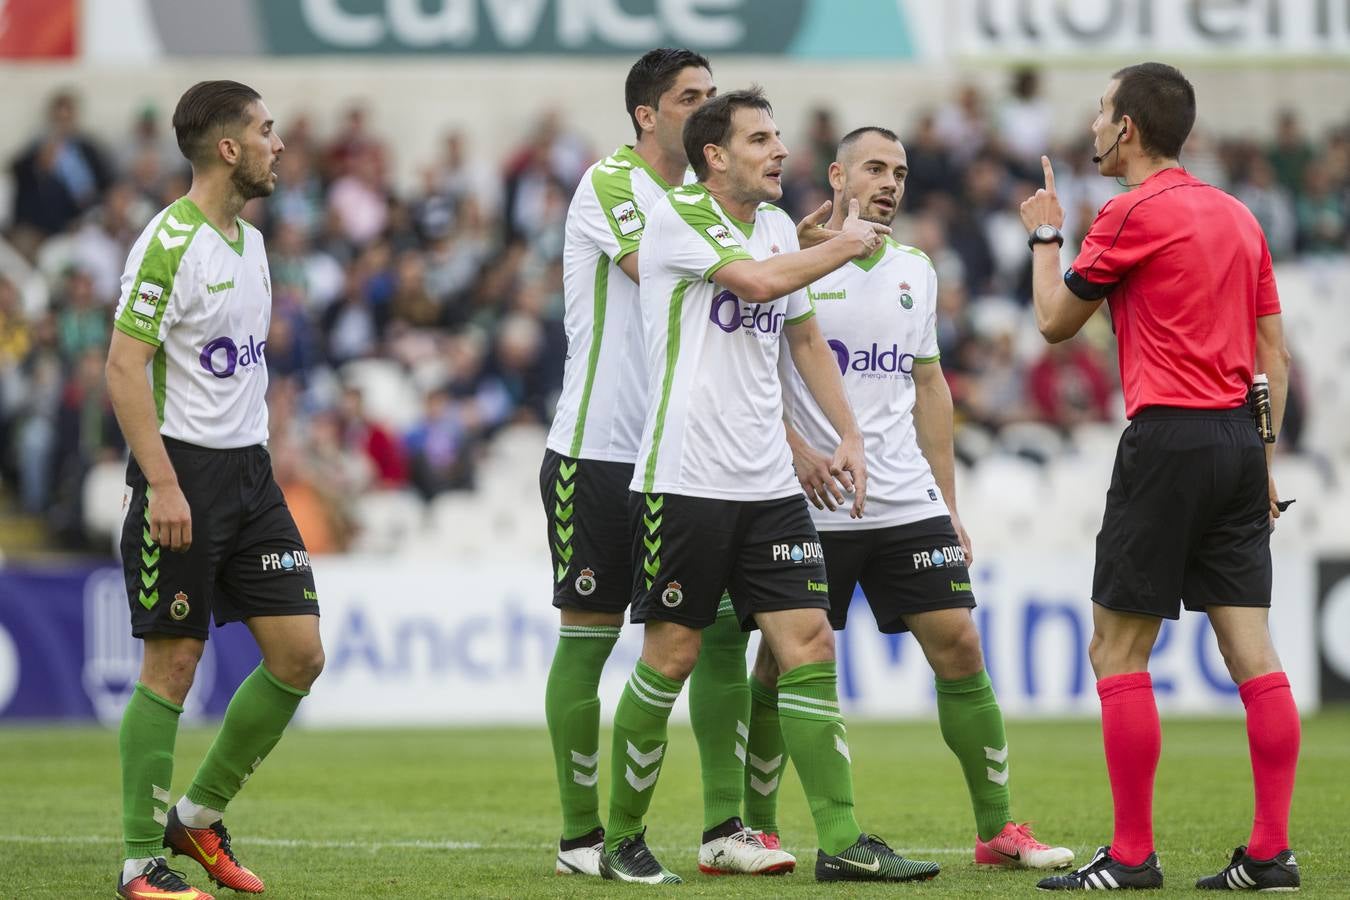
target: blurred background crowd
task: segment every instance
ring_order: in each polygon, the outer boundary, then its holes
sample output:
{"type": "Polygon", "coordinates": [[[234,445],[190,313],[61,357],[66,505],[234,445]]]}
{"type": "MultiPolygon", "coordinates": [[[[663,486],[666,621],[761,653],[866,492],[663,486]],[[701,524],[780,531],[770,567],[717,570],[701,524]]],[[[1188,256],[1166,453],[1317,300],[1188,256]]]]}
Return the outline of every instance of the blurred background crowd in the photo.
{"type": "MultiPolygon", "coordinates": [[[[285,146],[274,196],[251,203],[243,214],[267,236],[275,306],[267,343],[274,466],[312,553],[346,550],[355,531],[354,501],[373,491],[398,488],[426,499],[475,488],[486,443],[509,424],[550,422],[566,354],[560,272],[564,221],[572,191],[587,166],[613,146],[590,146],[556,114],[541,113],[515,148],[477,147],[465,132],[447,133],[436,157],[425,160],[416,190],[396,190],[391,174],[391,140],[369,127],[367,110],[355,103],[337,121],[279,121],[285,146]]],[[[1028,314],[1031,267],[1017,205],[1040,184],[1039,154],[1052,151],[1071,253],[1099,206],[1120,188],[1091,167],[1086,121],[1081,141],[1056,146],[1050,139],[1053,111],[1041,96],[1035,70],[1015,71],[1002,95],[967,87],[908,123],[843,122],[828,108],[817,109],[804,133],[788,134],[783,206],[797,218],[827,199],[825,174],[840,135],[861,123],[898,127],[911,164],[896,237],[927,252],[938,270],[938,342],[957,408],[959,453],[969,462],[996,435],[1031,423],[1065,433],[1085,422],[1115,423],[1122,416],[1112,335],[1103,315],[1073,341],[1047,348],[1028,314]]],[[[110,547],[86,529],[85,473],[98,463],[121,462],[125,452],[104,387],[103,365],[126,252],[152,215],[187,191],[189,176],[163,109],[145,108],[122,134],[89,135],[81,126],[79,95],[63,92],[51,98],[46,121],[8,167],[10,204],[0,246],[0,499],[12,546],[18,526],[39,546],[106,553],[110,547]]],[[[1269,143],[1197,127],[1181,157],[1188,170],[1240,198],[1262,222],[1275,260],[1335,258],[1350,252],[1350,120],[1324,134],[1308,134],[1292,112],[1281,112],[1269,143]]],[[[1295,368],[1281,452],[1298,451],[1309,399],[1294,342],[1295,368]]],[[[615,116],[614,143],[628,136],[621,116],[615,116]]]]}

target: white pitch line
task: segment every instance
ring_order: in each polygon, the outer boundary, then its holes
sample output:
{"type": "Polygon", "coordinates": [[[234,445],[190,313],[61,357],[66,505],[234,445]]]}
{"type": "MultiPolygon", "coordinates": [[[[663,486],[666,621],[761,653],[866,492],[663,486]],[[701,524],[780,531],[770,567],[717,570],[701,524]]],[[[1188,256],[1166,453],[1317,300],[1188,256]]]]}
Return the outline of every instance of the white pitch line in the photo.
{"type": "MultiPolygon", "coordinates": [[[[431,841],[427,840],[375,842],[274,838],[246,836],[240,843],[244,846],[251,845],[303,849],[334,849],[376,852],[389,849],[435,850],[528,851],[532,852],[556,850],[557,845],[553,843],[529,844],[487,844],[464,841],[431,841]]],[[[35,844],[83,844],[114,845],[122,843],[119,837],[104,835],[26,835],[0,834],[0,843],[35,844]]],[[[901,853],[912,856],[957,855],[972,853],[971,848],[900,848],[901,853]]],[[[693,851],[695,847],[667,845],[653,845],[654,850],[671,853],[693,851]]],[[[808,853],[816,848],[792,847],[786,848],[798,854],[808,853]]]]}

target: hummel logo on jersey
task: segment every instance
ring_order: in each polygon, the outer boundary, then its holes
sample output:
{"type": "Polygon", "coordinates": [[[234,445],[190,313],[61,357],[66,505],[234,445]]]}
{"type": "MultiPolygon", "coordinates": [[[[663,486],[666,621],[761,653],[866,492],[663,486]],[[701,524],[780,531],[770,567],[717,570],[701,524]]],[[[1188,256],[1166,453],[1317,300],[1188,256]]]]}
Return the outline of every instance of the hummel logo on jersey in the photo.
{"type": "Polygon", "coordinates": [[[234,283],[232,279],[220,283],[206,286],[209,294],[213,294],[232,289],[234,288],[234,283]]]}
{"type": "Polygon", "coordinates": [[[626,201],[611,208],[610,212],[618,226],[621,235],[627,236],[643,228],[643,222],[637,209],[632,201],[626,201]]]}
{"type": "Polygon", "coordinates": [[[953,545],[913,554],[913,562],[915,569],[943,568],[949,565],[965,565],[966,557],[964,549],[958,545],[953,545]]]}
{"type": "Polygon", "coordinates": [[[808,286],[807,291],[808,299],[813,302],[842,300],[846,300],[846,289],[815,292],[808,286]]]}
{"type": "Polygon", "coordinates": [[[738,247],[740,244],[725,225],[717,224],[704,229],[711,239],[719,245],[725,248],[729,248],[738,247]]]}
{"type": "Polygon", "coordinates": [[[164,291],[164,287],[148,281],[142,281],[138,289],[135,300],[132,305],[133,312],[152,318],[156,316],[158,307],[164,291]]]}

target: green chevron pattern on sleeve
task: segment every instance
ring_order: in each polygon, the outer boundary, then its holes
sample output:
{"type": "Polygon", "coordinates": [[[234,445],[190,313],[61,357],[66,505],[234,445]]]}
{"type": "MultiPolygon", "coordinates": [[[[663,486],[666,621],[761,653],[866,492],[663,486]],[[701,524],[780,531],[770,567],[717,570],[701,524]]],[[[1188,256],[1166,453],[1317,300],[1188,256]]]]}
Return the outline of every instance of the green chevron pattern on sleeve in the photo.
{"type": "Polygon", "coordinates": [[[117,329],[137,339],[156,346],[162,344],[161,324],[173,293],[174,282],[181,262],[193,238],[204,222],[202,215],[192,203],[183,198],[170,207],[164,214],[145,248],[128,297],[115,323],[117,329]]]}
{"type": "Polygon", "coordinates": [[[619,250],[615,257],[615,262],[637,250],[646,222],[642,211],[637,207],[632,182],[633,167],[631,162],[611,155],[593,168],[591,178],[598,202],[604,211],[606,222],[619,246],[619,250]]]}
{"type": "Polygon", "coordinates": [[[685,224],[704,238],[717,255],[717,261],[704,272],[704,280],[708,280],[713,272],[732,261],[753,258],[713,208],[711,197],[701,185],[690,185],[673,190],[669,195],[671,204],[685,224]]]}

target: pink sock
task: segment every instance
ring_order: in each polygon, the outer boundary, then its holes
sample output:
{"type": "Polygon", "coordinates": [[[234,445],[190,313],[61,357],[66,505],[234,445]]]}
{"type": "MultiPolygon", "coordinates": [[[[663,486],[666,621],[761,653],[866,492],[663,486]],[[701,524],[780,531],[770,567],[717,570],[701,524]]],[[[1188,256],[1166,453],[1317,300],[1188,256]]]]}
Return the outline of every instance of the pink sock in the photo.
{"type": "Polygon", "coordinates": [[[1247,853],[1255,859],[1267,860],[1289,847],[1288,822],[1301,736],[1300,719],[1285,672],[1274,672],[1244,681],[1238,690],[1246,708],[1246,721],[1255,791],[1255,815],[1247,853]]]}
{"type": "Polygon", "coordinates": [[[1161,729],[1150,675],[1146,672],[1135,672],[1103,678],[1096,683],[1102,709],[1102,726],[1106,760],[1114,804],[1114,833],[1111,845],[1111,857],[1127,865],[1139,865],[1153,852],[1152,805],[1155,776],[1161,748],[1161,729]]]}

